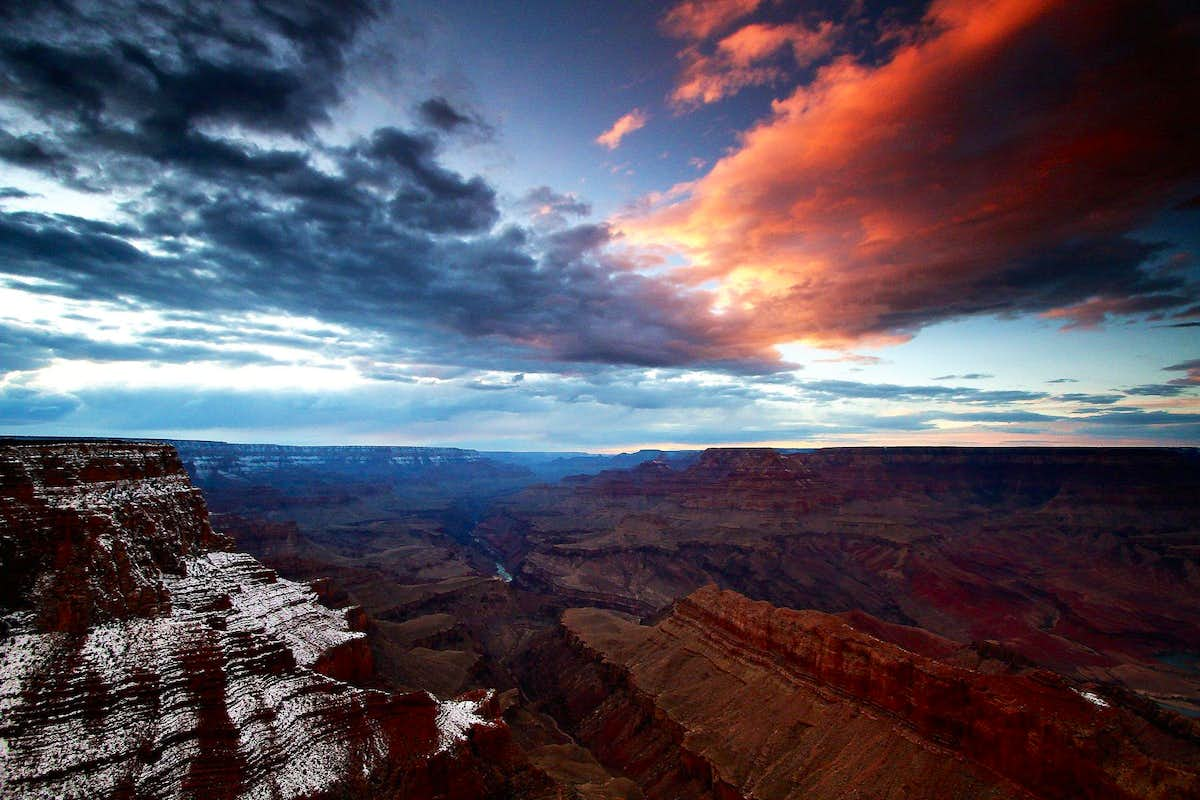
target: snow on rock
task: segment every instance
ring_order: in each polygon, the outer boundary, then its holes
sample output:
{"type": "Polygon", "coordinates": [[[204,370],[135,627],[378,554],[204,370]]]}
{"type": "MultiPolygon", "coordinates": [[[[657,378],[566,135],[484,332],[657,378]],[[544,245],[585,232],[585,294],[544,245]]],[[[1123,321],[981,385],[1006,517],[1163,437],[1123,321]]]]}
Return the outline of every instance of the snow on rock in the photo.
{"type": "Polygon", "coordinates": [[[491,726],[492,722],[480,714],[481,708],[493,698],[494,693],[491,689],[480,700],[455,700],[439,702],[439,708],[436,719],[438,731],[438,753],[450,750],[458,743],[466,740],[469,732],[475,726],[491,726]]]}
{"type": "Polygon", "coordinates": [[[1092,704],[1099,707],[1108,707],[1109,703],[1095,692],[1085,690],[1073,689],[1074,692],[1092,704]]]}
{"type": "Polygon", "coordinates": [[[309,586],[282,579],[249,555],[213,549],[229,543],[210,529],[202,498],[190,484],[172,447],[154,444],[75,443],[0,445],[0,569],[7,585],[0,587],[0,794],[6,797],[293,798],[324,791],[388,765],[408,770],[454,748],[474,725],[492,725],[479,712],[482,701],[438,701],[421,693],[399,696],[358,688],[313,670],[323,655],[366,636],[350,629],[343,613],[320,606],[309,586]]]}
{"type": "Polygon", "coordinates": [[[365,637],[364,633],[349,630],[344,613],[320,606],[310,586],[278,578],[275,573],[247,554],[231,552],[210,552],[186,560],[184,577],[167,576],[165,580],[176,607],[196,610],[229,604],[226,620],[227,630],[261,634],[281,639],[292,653],[298,666],[312,666],[322,654],[335,647],[365,637]]]}

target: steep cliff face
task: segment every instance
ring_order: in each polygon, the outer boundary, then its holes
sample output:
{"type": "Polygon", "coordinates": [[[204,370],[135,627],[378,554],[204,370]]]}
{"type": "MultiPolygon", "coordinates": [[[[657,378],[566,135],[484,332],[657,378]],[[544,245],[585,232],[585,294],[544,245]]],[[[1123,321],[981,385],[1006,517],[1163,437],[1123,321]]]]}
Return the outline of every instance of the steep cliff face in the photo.
{"type": "Polygon", "coordinates": [[[345,612],[322,607],[309,586],[281,579],[250,556],[229,551],[229,540],[213,533],[201,498],[171,447],[154,443],[0,443],[0,571],[5,577],[0,603],[0,779],[6,797],[241,797],[370,796],[384,790],[415,797],[511,796],[517,790],[535,797],[547,782],[523,763],[489,693],[442,702],[423,691],[398,695],[358,688],[341,680],[359,678],[371,669],[364,634],[351,628],[345,612]]]}
{"type": "Polygon", "coordinates": [[[559,598],[564,605],[599,605],[646,617],[710,581],[780,606],[839,612],[860,609],[887,621],[922,627],[963,643],[994,640],[1032,660],[1084,678],[1118,681],[1183,708],[1200,702],[1200,621],[1193,611],[1200,602],[1200,458],[1196,450],[987,448],[846,448],[787,454],[769,450],[709,450],[685,470],[655,463],[550,487],[528,488],[479,525],[475,533],[503,556],[516,585],[559,598]]]}
{"type": "Polygon", "coordinates": [[[579,608],[565,613],[559,631],[532,650],[526,664],[530,689],[604,762],[638,779],[648,797],[875,798],[1180,798],[1200,795],[1200,730],[1195,724],[1172,728],[1138,715],[1116,697],[1073,686],[1046,672],[1008,669],[979,653],[918,631],[909,632],[857,615],[838,616],[781,609],[707,586],[676,604],[671,614],[653,627],[640,626],[616,612],[579,608]],[[878,638],[880,632],[903,639],[933,657],[878,638]]]}

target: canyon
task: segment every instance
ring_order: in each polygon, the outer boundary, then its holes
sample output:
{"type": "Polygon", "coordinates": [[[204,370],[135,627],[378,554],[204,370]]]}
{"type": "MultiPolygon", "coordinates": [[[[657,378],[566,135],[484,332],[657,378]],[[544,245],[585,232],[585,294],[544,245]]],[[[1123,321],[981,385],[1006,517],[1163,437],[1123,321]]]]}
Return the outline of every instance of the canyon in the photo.
{"type": "Polygon", "coordinates": [[[372,669],[366,635],[352,624],[356,614],[321,606],[312,587],[283,579],[212,530],[200,491],[192,485],[173,447],[143,443],[38,443],[0,446],[0,564],[5,577],[0,652],[0,783],[8,797],[369,797],[386,790],[407,797],[503,797],[549,791],[549,783],[520,756],[489,692],[440,700],[427,692],[387,693],[353,685],[372,669]]]}
{"type": "Polygon", "coordinates": [[[810,798],[874,797],[1085,798],[1186,797],[1200,792],[1200,776],[1177,761],[1182,753],[1195,757],[1197,725],[1175,730],[1132,712],[1105,690],[1078,690],[1049,671],[1015,666],[933,635],[861,617],[782,609],[709,585],[676,602],[669,615],[653,626],[640,625],[620,612],[589,608],[567,610],[557,631],[533,648],[528,659],[528,690],[606,763],[620,765],[656,796],[810,798]]]}
{"type": "Polygon", "coordinates": [[[486,453],[448,448],[289,447],[201,442],[6,441],[0,444],[1,663],[0,778],[20,796],[759,798],[1200,798],[1200,455],[1193,449],[857,448],[786,452],[750,448],[608,456],[486,453]]]}
{"type": "Polygon", "coordinates": [[[1083,679],[1117,682],[1193,714],[1200,711],[1200,559],[1200,458],[1195,450],[983,448],[845,448],[786,454],[771,450],[711,450],[682,470],[652,460],[635,468],[533,487],[507,500],[477,530],[478,537],[501,555],[517,582],[577,605],[595,605],[644,616],[659,613],[675,600],[710,582],[780,606],[833,612],[862,611],[886,621],[916,626],[960,642],[995,642],[1025,658],[1083,679]]]}

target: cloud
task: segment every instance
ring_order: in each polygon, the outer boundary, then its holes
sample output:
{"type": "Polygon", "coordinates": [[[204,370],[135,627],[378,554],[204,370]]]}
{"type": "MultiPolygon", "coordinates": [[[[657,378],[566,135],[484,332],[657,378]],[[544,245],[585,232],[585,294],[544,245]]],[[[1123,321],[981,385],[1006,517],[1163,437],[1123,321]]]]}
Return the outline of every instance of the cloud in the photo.
{"type": "Polygon", "coordinates": [[[832,398],[875,399],[883,400],[924,402],[935,401],[975,403],[1006,403],[1038,400],[1047,397],[1047,393],[1018,390],[982,390],[970,387],[918,385],[875,384],[841,380],[824,380],[801,383],[798,387],[804,392],[817,397],[832,398]]]}
{"type": "Polygon", "coordinates": [[[1178,4],[1100,2],[1082,16],[1071,3],[998,0],[984,7],[965,0],[942,0],[933,4],[917,30],[876,63],[842,56],[819,69],[815,78],[772,106],[772,113],[703,176],[648,209],[629,213],[618,225],[632,241],[674,246],[692,262],[677,279],[716,288],[719,309],[743,322],[746,342],[800,341],[824,346],[899,343],[933,322],[973,315],[1046,314],[1080,326],[1109,317],[1157,313],[1195,302],[1195,271],[1169,269],[1164,243],[1131,235],[1200,179],[1200,151],[1190,143],[1200,122],[1200,104],[1180,102],[1180,88],[1200,81],[1195,26],[1180,23],[1178,4]]]}
{"type": "Polygon", "coordinates": [[[1076,418],[1100,426],[1115,426],[1135,428],[1154,426],[1167,428],[1184,427],[1194,430],[1200,429],[1200,413],[1150,411],[1135,409],[1109,411],[1104,413],[1088,415],[1076,418]]]}
{"type": "Polygon", "coordinates": [[[1177,384],[1148,384],[1132,387],[1124,390],[1125,394],[1133,396],[1159,396],[1168,397],[1181,395],[1185,390],[1185,386],[1177,384]]]}
{"type": "Polygon", "coordinates": [[[418,107],[421,119],[427,124],[447,132],[471,123],[473,118],[455,109],[444,97],[435,97],[424,100],[418,107]]]}
{"type": "Polygon", "coordinates": [[[1052,379],[1047,381],[1047,383],[1057,384],[1060,383],[1075,383],[1080,382],[1076,379],[1067,377],[1061,377],[1063,378],[1052,379]]]}
{"type": "Polygon", "coordinates": [[[530,215],[537,225],[547,228],[562,228],[569,224],[568,217],[586,217],[592,214],[592,206],[573,193],[559,193],[547,186],[541,186],[529,190],[520,200],[520,204],[530,215]]]}
{"type": "MultiPolygon", "coordinates": [[[[542,186],[526,199],[549,206],[557,224],[502,225],[497,191],[487,180],[445,167],[443,148],[472,114],[436,97],[421,104],[425,127],[413,130],[390,126],[333,141],[323,133],[342,105],[359,30],[381,12],[375,3],[312,2],[278,9],[247,1],[223,3],[199,17],[183,2],[160,2],[152,15],[131,1],[40,4],[10,20],[0,41],[0,109],[7,119],[37,119],[36,131],[0,132],[0,156],[71,188],[121,199],[117,211],[105,219],[14,209],[0,210],[0,260],[27,292],[160,314],[188,314],[221,328],[252,313],[315,318],[353,333],[370,351],[354,353],[386,373],[394,363],[466,364],[500,359],[525,369],[547,364],[714,365],[739,371],[779,369],[779,357],[767,347],[745,345],[731,326],[709,314],[708,293],[632,270],[629,259],[610,252],[614,234],[608,226],[571,224],[590,209],[579,199],[542,186]]],[[[144,349],[148,358],[182,358],[181,346],[144,349]]],[[[213,357],[237,359],[227,347],[213,357]]]]}
{"type": "Polygon", "coordinates": [[[978,380],[989,379],[995,377],[994,375],[985,373],[967,373],[965,374],[951,374],[934,377],[932,380],[978,380]]]}
{"type": "Polygon", "coordinates": [[[648,115],[642,111],[636,108],[617,119],[612,126],[597,137],[595,141],[610,150],[616,149],[627,135],[644,127],[648,120],[648,115]]]}
{"type": "Polygon", "coordinates": [[[685,109],[716,102],[747,87],[774,83],[781,80],[795,68],[808,66],[830,53],[838,28],[831,22],[825,21],[814,29],[798,23],[772,25],[759,23],[747,25],[721,39],[712,48],[696,43],[687,47],[678,56],[685,66],[670,97],[677,108],[685,109]]]}
{"type": "Polygon", "coordinates": [[[0,384],[0,425],[22,426],[56,422],[77,411],[82,403],[73,395],[45,391],[35,387],[24,386],[18,383],[5,382],[0,384]]]}
{"type": "Polygon", "coordinates": [[[132,361],[178,363],[201,361],[220,361],[231,365],[281,363],[276,359],[262,352],[261,345],[271,341],[270,337],[247,336],[235,343],[215,344],[213,335],[206,331],[173,331],[152,333],[145,341],[104,341],[80,335],[62,333],[45,329],[24,328],[0,323],[0,372],[26,371],[42,366],[53,359],[96,361],[132,361]]]}
{"type": "Polygon", "coordinates": [[[1150,396],[1173,397],[1188,393],[1194,388],[1200,387],[1200,359],[1194,359],[1162,367],[1164,371],[1185,372],[1184,376],[1172,379],[1165,383],[1140,385],[1124,390],[1126,394],[1134,396],[1150,396]]]}
{"type": "Polygon", "coordinates": [[[667,11],[661,22],[664,31],[678,38],[703,39],[727,27],[735,21],[752,13],[761,5],[762,0],[683,0],[667,11]]]}
{"type": "Polygon", "coordinates": [[[426,125],[445,133],[460,132],[464,130],[473,130],[480,138],[487,139],[494,135],[494,129],[477,113],[451,104],[446,98],[438,96],[426,99],[417,106],[418,117],[426,125]]]}
{"type": "Polygon", "coordinates": [[[1111,405],[1124,399],[1124,396],[1120,394],[1095,394],[1073,393],[1065,393],[1067,394],[1056,395],[1053,399],[1060,401],[1082,403],[1094,405],[1111,405]]]}
{"type": "Polygon", "coordinates": [[[862,366],[871,366],[886,363],[888,363],[881,357],[844,351],[835,356],[825,358],[815,359],[819,363],[850,363],[862,366]]]}
{"type": "Polygon", "coordinates": [[[762,0],[683,0],[669,9],[662,17],[662,29],[672,36],[679,38],[702,38],[712,35],[755,11],[762,4],[762,0]]]}
{"type": "Polygon", "coordinates": [[[1176,378],[1167,383],[1177,386],[1200,386],[1200,359],[1193,359],[1191,360],[1170,365],[1163,368],[1166,371],[1182,371],[1187,373],[1184,377],[1176,378]]]}
{"type": "Polygon", "coordinates": [[[358,31],[377,14],[376,4],[362,0],[272,6],[236,0],[213,7],[198,15],[187,14],[184,5],[164,1],[151,11],[131,0],[97,3],[65,1],[57,4],[31,4],[6,21],[6,33],[0,52],[7,75],[8,94],[35,108],[39,116],[72,120],[99,133],[107,120],[123,117],[178,131],[198,122],[239,124],[250,129],[310,133],[315,124],[328,120],[329,109],[342,97],[338,81],[346,67],[345,50],[358,31]]]}

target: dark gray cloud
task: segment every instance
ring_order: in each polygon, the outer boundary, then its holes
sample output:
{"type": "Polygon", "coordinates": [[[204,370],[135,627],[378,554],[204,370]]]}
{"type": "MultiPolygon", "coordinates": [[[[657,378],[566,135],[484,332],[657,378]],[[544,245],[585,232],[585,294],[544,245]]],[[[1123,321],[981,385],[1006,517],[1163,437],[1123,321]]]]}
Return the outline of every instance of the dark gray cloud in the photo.
{"type": "Polygon", "coordinates": [[[1109,424],[1114,423],[1144,425],[1172,425],[1195,424],[1200,423],[1200,413],[1183,413],[1159,411],[1150,411],[1135,408],[1109,411],[1104,413],[1083,415],[1077,418],[1091,422],[1109,424]]]}
{"type": "Polygon", "coordinates": [[[328,121],[330,109],[340,100],[346,50],[356,33],[379,10],[372,0],[310,0],[287,3],[236,0],[199,6],[170,0],[110,0],[103,2],[63,1],[8,5],[0,48],[0,86],[5,96],[43,119],[72,123],[93,134],[111,133],[120,122],[133,121],[148,128],[183,134],[197,123],[232,123],[256,130],[309,135],[317,123],[328,121]]]}
{"type": "MultiPolygon", "coordinates": [[[[167,332],[168,336],[151,335],[141,340],[129,343],[105,341],[84,336],[0,324],[0,373],[31,369],[54,359],[105,361],[136,361],[162,363],[185,363],[197,361],[218,361],[230,364],[273,364],[284,363],[263,353],[257,346],[283,343],[269,335],[234,337],[224,334],[213,335],[200,330],[167,332]]],[[[300,343],[293,337],[292,344],[300,343]]]]}
{"type": "Polygon", "coordinates": [[[1108,411],[1104,413],[1078,415],[1071,420],[1086,422],[1090,431],[1101,436],[1169,439],[1179,441],[1194,441],[1200,438],[1200,413],[1178,413],[1132,408],[1108,411]]]}
{"type": "Polygon", "coordinates": [[[590,215],[592,211],[591,205],[572,194],[565,194],[557,192],[547,186],[539,186],[528,191],[522,198],[522,202],[526,207],[536,210],[544,209],[563,215],[568,215],[584,217],[590,215]]]}
{"type": "Polygon", "coordinates": [[[562,225],[498,228],[497,192],[482,178],[461,175],[441,164],[442,135],[481,121],[442,98],[430,98],[419,109],[427,127],[414,131],[385,126],[348,144],[330,145],[320,134],[344,98],[346,74],[355,35],[380,12],[376,2],[228,2],[198,9],[179,1],[101,3],[65,0],[9,12],[0,42],[0,104],[14,114],[39,119],[38,134],[17,128],[0,132],[0,159],[39,172],[71,188],[127,195],[120,223],[28,211],[0,212],[0,255],[7,273],[49,281],[30,289],[66,298],[103,301],[215,321],[256,311],[318,318],[369,336],[380,362],[415,356],[431,361],[506,359],[516,366],[538,362],[708,366],[754,372],[780,368],[774,353],[738,342],[737,331],[712,321],[703,296],[629,270],[605,251],[613,235],[605,226],[566,224],[591,210],[581,200],[541,187],[529,195],[551,206],[562,225]]]}
{"type": "Polygon", "coordinates": [[[426,99],[417,106],[418,117],[423,124],[445,133],[471,133],[476,140],[486,140],[492,138],[495,132],[492,126],[484,120],[480,114],[462,105],[455,105],[444,97],[439,96],[426,99]]]}
{"type": "Polygon", "coordinates": [[[1055,384],[1064,383],[1076,383],[1080,382],[1077,379],[1065,377],[1053,379],[1047,381],[1047,383],[1055,384]]]}

